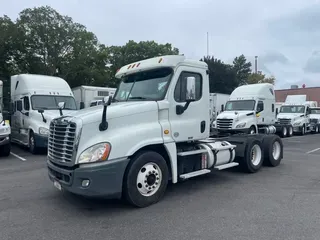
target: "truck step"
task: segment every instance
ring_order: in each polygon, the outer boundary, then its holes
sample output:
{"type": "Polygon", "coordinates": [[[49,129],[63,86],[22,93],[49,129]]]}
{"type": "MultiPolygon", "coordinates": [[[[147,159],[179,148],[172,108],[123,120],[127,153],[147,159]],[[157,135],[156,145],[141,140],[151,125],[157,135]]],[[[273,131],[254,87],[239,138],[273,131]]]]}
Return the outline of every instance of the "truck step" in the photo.
{"type": "Polygon", "coordinates": [[[180,178],[183,179],[187,179],[197,176],[207,174],[211,172],[211,170],[207,169],[204,169],[200,170],[184,174],[180,175],[180,178]]]}
{"type": "Polygon", "coordinates": [[[190,151],[180,152],[176,155],[180,156],[186,156],[198,154],[205,153],[209,152],[208,151],[204,149],[199,149],[201,150],[194,150],[190,151]]]}
{"type": "Polygon", "coordinates": [[[219,166],[215,166],[214,169],[221,170],[223,170],[229,168],[234,167],[239,165],[240,164],[236,162],[233,162],[225,164],[219,166]]]}

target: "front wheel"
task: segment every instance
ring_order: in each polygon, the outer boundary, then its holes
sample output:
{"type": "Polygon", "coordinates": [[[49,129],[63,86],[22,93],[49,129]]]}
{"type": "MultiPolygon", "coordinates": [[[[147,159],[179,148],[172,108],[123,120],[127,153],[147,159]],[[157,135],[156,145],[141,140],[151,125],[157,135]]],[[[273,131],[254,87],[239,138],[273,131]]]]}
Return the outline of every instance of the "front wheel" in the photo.
{"type": "Polygon", "coordinates": [[[251,126],[249,130],[249,134],[256,134],[256,128],[253,126],[251,126]]]}
{"type": "Polygon", "coordinates": [[[37,150],[36,141],[34,135],[34,133],[32,132],[30,132],[29,139],[29,150],[32,154],[36,154],[38,149],[37,150]]]}
{"type": "Polygon", "coordinates": [[[301,129],[301,133],[300,131],[301,136],[305,135],[305,125],[303,125],[301,129]]]}
{"type": "Polygon", "coordinates": [[[11,145],[10,143],[2,146],[1,147],[1,156],[5,156],[6,157],[10,155],[11,149],[11,145]]]}
{"type": "Polygon", "coordinates": [[[144,151],[137,154],[131,161],[127,168],[124,180],[123,189],[124,196],[127,201],[131,204],[137,207],[146,207],[155,203],[159,201],[163,196],[166,190],[168,182],[169,174],[168,168],[167,164],[165,160],[159,153],[151,151],[144,151]]]}

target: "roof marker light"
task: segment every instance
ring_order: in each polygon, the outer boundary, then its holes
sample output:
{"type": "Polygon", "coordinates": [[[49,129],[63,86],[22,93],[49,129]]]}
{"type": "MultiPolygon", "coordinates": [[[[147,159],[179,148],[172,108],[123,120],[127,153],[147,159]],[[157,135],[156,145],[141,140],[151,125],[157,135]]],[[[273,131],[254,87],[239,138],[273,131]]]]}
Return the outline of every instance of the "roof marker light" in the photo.
{"type": "Polygon", "coordinates": [[[132,68],[134,68],[136,64],[133,64],[132,68]]]}
{"type": "Polygon", "coordinates": [[[136,67],[137,67],[141,64],[139,62],[136,67]]]}
{"type": "Polygon", "coordinates": [[[160,58],[158,62],[159,63],[161,63],[162,62],[162,58],[160,58]]]}
{"type": "Polygon", "coordinates": [[[132,66],[130,64],[127,69],[128,69],[132,66]]]}

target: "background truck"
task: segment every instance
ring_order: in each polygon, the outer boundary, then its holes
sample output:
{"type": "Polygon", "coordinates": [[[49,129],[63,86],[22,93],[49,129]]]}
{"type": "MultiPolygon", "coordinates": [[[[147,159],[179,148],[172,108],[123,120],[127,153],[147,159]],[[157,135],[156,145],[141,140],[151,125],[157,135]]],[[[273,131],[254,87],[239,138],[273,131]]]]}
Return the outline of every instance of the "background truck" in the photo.
{"type": "Polygon", "coordinates": [[[12,133],[11,140],[17,143],[29,147],[31,153],[36,153],[39,148],[46,148],[48,144],[49,124],[52,119],[60,115],[58,104],[60,102],[65,102],[65,113],[77,110],[73,94],[68,84],[64,79],[58,77],[29,74],[19,74],[11,77],[11,96],[12,106],[11,121],[12,133]]]}
{"type": "Polygon", "coordinates": [[[315,133],[320,133],[320,107],[310,107],[310,124],[314,126],[311,128],[313,128],[312,132],[315,133]]]}
{"type": "Polygon", "coordinates": [[[58,143],[49,148],[47,164],[49,177],[56,188],[89,197],[123,198],[133,205],[139,207],[146,207],[159,201],[164,194],[169,182],[174,183],[217,170],[221,170],[240,165],[246,172],[253,173],[259,171],[263,163],[273,166],[279,165],[283,155],[283,147],[281,138],[273,134],[241,135],[235,135],[219,139],[210,137],[209,90],[208,66],[205,62],[186,59],[185,56],[176,55],[151,58],[133,63],[122,67],[115,76],[121,80],[113,99],[102,106],[84,109],[76,113],[56,118],[51,121],[49,138],[58,143]]]}
{"type": "MultiPolygon", "coordinates": [[[[318,102],[312,101],[307,101],[307,95],[288,95],[284,103],[281,107],[279,113],[277,117],[276,127],[283,125],[291,126],[293,133],[298,133],[302,135],[306,133],[314,131],[316,126],[310,122],[310,107],[316,107],[318,102]]],[[[291,135],[291,132],[288,131],[288,135],[291,135]]]]}
{"type": "Polygon", "coordinates": [[[223,112],[225,107],[226,102],[229,100],[230,95],[226,94],[218,93],[210,93],[209,99],[210,103],[210,110],[211,122],[215,120],[219,113],[223,112]]]}
{"type": "Polygon", "coordinates": [[[3,81],[0,80],[0,155],[3,156],[8,156],[10,155],[11,147],[10,139],[11,131],[10,122],[4,118],[2,111],[3,107],[3,81]]]}
{"type": "Polygon", "coordinates": [[[91,86],[87,86],[81,85],[83,86],[76,87],[72,89],[76,102],[78,110],[79,109],[81,109],[94,106],[100,105],[104,102],[104,98],[109,96],[113,96],[116,90],[116,88],[101,87],[91,86]]]}
{"type": "MultiPolygon", "coordinates": [[[[213,125],[218,135],[230,134],[245,133],[253,134],[260,133],[276,133],[277,131],[274,125],[276,121],[275,100],[274,88],[272,84],[266,83],[261,83],[257,84],[254,84],[239,86],[232,92],[223,112],[219,114],[213,125]]],[[[282,126],[283,128],[278,130],[278,132],[286,131],[286,127],[282,126]]]]}

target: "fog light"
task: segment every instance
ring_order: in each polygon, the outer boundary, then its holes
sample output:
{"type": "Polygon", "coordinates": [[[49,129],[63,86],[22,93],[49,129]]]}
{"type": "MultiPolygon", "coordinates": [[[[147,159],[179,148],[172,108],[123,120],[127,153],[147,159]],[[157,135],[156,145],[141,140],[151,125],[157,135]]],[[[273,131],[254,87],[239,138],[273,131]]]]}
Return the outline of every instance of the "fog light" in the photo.
{"type": "Polygon", "coordinates": [[[82,180],[82,187],[88,187],[90,183],[90,180],[86,179],[87,180],[82,180]]]}

